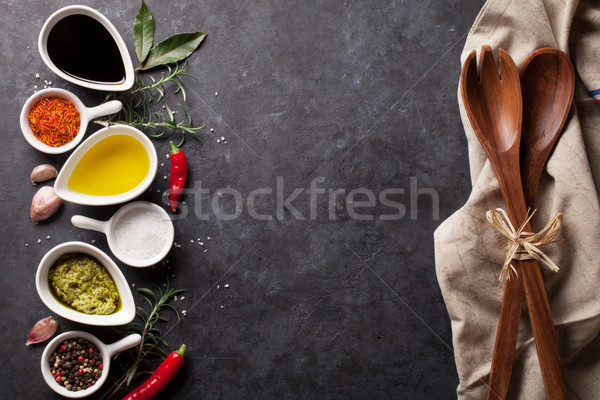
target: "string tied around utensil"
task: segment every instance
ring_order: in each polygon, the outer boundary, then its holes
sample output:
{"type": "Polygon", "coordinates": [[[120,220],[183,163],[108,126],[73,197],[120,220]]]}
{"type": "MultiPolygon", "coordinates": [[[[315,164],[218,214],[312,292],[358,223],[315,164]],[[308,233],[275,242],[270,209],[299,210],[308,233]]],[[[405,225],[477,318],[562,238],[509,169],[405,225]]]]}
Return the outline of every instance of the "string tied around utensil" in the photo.
{"type": "Polygon", "coordinates": [[[527,214],[527,218],[517,230],[511,223],[506,212],[500,208],[496,209],[487,211],[486,216],[489,223],[505,236],[508,240],[505,250],[506,257],[500,275],[499,280],[510,279],[512,274],[518,274],[511,262],[513,260],[524,260],[533,259],[545,265],[550,270],[554,272],[558,272],[559,268],[557,264],[548,257],[540,248],[540,247],[560,240],[554,240],[558,234],[562,223],[563,213],[555,213],[542,230],[537,233],[523,231],[537,210],[527,214]]]}

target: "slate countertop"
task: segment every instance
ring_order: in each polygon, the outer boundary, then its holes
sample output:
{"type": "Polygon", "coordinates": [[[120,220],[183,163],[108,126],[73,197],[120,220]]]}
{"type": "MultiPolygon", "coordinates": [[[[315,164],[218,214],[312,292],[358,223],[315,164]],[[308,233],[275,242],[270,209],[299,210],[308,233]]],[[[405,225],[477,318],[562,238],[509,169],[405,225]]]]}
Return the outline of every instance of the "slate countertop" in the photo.
{"type": "MultiPolygon", "coordinates": [[[[171,351],[186,343],[189,355],[184,369],[159,399],[379,398],[384,399],[447,399],[456,397],[457,380],[449,318],[436,280],[432,236],[436,226],[464,203],[470,187],[466,144],[456,102],[461,52],[465,38],[483,2],[474,0],[399,0],[294,2],[259,0],[247,2],[201,1],[166,2],[146,0],[154,18],[157,42],[175,33],[203,30],[208,38],[190,58],[187,71],[199,79],[184,79],[188,99],[168,95],[172,108],[184,103],[195,123],[207,125],[200,133],[202,145],[189,136],[183,147],[190,164],[184,211],[174,217],[176,243],[165,262],[149,269],[136,269],[117,262],[133,288],[169,284],[187,292],[172,305],[186,314],[179,325],[173,313],[164,313],[169,322],[162,327],[171,351]]],[[[53,219],[34,226],[29,219],[30,200],[37,189],[28,181],[32,167],[48,161],[60,168],[68,155],[43,155],[29,146],[20,133],[18,118],[23,102],[46,82],[77,93],[88,107],[101,102],[104,96],[63,81],[44,65],[37,50],[37,37],[44,20],[54,11],[73,2],[9,0],[0,5],[3,128],[2,183],[2,285],[0,331],[4,372],[0,377],[0,399],[60,398],[46,386],[39,370],[43,345],[25,346],[26,335],[37,320],[52,314],[37,296],[34,279],[37,266],[46,251],[65,241],[77,240],[92,243],[112,256],[103,234],[72,227],[70,217],[79,214],[107,220],[120,206],[94,207],[65,204],[53,219]]],[[[102,12],[120,31],[135,62],[132,27],[140,2],[80,1],[102,12]]],[[[140,197],[166,207],[169,140],[154,140],[161,164],[151,190],[140,197]]],[[[86,329],[107,342],[116,338],[113,329],[88,327],[57,317],[60,331],[86,329]]],[[[113,377],[92,399],[106,399],[113,377]]]]}

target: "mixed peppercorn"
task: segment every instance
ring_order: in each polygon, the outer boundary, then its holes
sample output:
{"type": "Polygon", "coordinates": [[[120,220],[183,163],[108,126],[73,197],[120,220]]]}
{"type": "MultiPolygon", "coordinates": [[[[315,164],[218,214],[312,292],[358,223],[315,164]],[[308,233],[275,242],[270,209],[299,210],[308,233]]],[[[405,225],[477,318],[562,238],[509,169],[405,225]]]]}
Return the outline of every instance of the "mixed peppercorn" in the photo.
{"type": "Polygon", "coordinates": [[[89,388],[96,383],[101,376],[103,367],[101,354],[95,345],[86,339],[80,338],[72,338],[64,341],[59,345],[49,358],[49,364],[51,372],[56,382],[70,391],[78,391],[89,388]]]}

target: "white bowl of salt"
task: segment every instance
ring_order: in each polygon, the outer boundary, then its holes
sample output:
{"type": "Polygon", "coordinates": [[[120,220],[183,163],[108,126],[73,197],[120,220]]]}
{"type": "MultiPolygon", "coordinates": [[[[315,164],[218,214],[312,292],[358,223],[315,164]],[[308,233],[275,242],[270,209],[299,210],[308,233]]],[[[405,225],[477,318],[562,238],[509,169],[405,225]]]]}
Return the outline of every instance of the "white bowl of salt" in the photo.
{"type": "Polygon", "coordinates": [[[79,215],[72,216],[71,223],[79,228],[95,230],[104,233],[107,237],[108,245],[114,256],[125,264],[134,267],[146,267],[154,265],[164,259],[172,247],[174,236],[174,227],[171,219],[165,210],[154,203],[143,201],[136,201],[122,207],[107,221],[101,221],[79,215]]]}

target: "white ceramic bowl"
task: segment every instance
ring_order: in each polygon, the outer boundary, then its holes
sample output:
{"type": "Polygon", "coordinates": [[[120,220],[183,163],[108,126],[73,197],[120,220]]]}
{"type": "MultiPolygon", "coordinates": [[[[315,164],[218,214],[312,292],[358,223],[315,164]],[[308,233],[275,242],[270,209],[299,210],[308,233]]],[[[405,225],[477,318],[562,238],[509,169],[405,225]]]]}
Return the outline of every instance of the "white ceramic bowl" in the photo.
{"type": "Polygon", "coordinates": [[[20,116],[20,125],[22,133],[29,144],[36,149],[47,154],[58,154],[66,152],[76,147],[82,140],[85,134],[89,122],[98,117],[115,113],[121,110],[122,106],[121,102],[117,100],[113,100],[91,108],[86,107],[76,95],[71,92],[64,89],[56,88],[49,88],[37,92],[30,96],[23,106],[20,116]],[[29,123],[29,114],[33,105],[37,103],[43,98],[50,98],[56,97],[71,101],[78,111],[80,116],[80,127],[76,136],[69,142],[62,146],[54,147],[48,145],[40,141],[34,136],[29,123]]]}
{"type": "Polygon", "coordinates": [[[127,125],[114,125],[98,131],[85,140],[70,156],[61,169],[54,185],[55,193],[64,200],[72,203],[95,206],[113,205],[123,203],[133,199],[146,191],[153,181],[156,174],[158,163],[156,150],[151,140],[142,132],[137,129],[127,125]],[[128,135],[136,139],[144,146],[149,158],[149,169],[147,175],[138,186],[126,192],[116,195],[100,196],[84,194],[76,192],[70,189],[68,183],[70,177],[75,167],[87,151],[101,140],[113,135],[128,135]]]}
{"type": "Polygon", "coordinates": [[[104,326],[114,326],[127,324],[135,318],[136,309],[132,293],[126,280],[120,269],[108,255],[92,245],[83,242],[71,241],[56,246],[46,253],[39,264],[36,275],[36,289],[42,301],[50,310],[64,318],[87,325],[104,326]],[[68,253],[80,253],[88,255],[96,259],[106,269],[113,279],[120,294],[121,308],[113,314],[107,315],[91,315],[80,312],[59,302],[52,294],[52,290],[49,286],[48,273],[50,269],[59,257],[68,253]]]}
{"type": "Polygon", "coordinates": [[[107,221],[101,221],[80,215],[76,215],[71,218],[73,225],[85,229],[90,229],[104,233],[107,237],[108,245],[115,256],[125,264],[135,267],[146,267],[154,265],[161,261],[171,249],[174,237],[174,227],[171,219],[166,211],[156,204],[144,201],[136,201],[122,207],[107,221]],[[150,222],[153,226],[142,226],[143,221],[123,219],[127,216],[140,211],[146,212],[153,217],[150,222]],[[117,229],[122,229],[122,232],[132,232],[131,242],[126,248],[119,240],[117,229]],[[157,247],[157,240],[162,242],[162,246],[157,247]]]}
{"type": "MultiPolygon", "coordinates": [[[[125,91],[132,87],[135,80],[133,65],[126,44],[114,26],[104,15],[92,8],[81,5],[72,5],[60,9],[55,12],[47,19],[42,28],[38,40],[38,49],[43,60],[50,69],[56,74],[62,78],[70,82],[86,88],[103,91],[125,91]],[[47,44],[49,34],[51,30],[59,21],[68,16],[78,14],[88,16],[94,18],[106,28],[113,38],[119,50],[125,71],[125,78],[123,82],[116,84],[108,84],[92,82],[79,79],[64,72],[57,67],[52,61],[48,53],[47,44]]],[[[75,53],[73,56],[78,57],[75,53]]]]}
{"type": "Polygon", "coordinates": [[[42,375],[49,387],[57,393],[68,398],[82,398],[92,394],[98,390],[105,382],[108,376],[112,356],[118,352],[128,349],[139,344],[142,337],[138,334],[132,334],[114,343],[107,345],[102,342],[96,337],[88,332],[80,331],[68,331],[57,336],[47,345],[42,355],[41,362],[41,369],[42,375]],[[89,388],[79,391],[70,391],[56,382],[51,372],[49,365],[49,358],[59,345],[66,339],[82,338],[87,340],[94,344],[101,353],[103,366],[101,378],[93,385],[89,388]]]}

